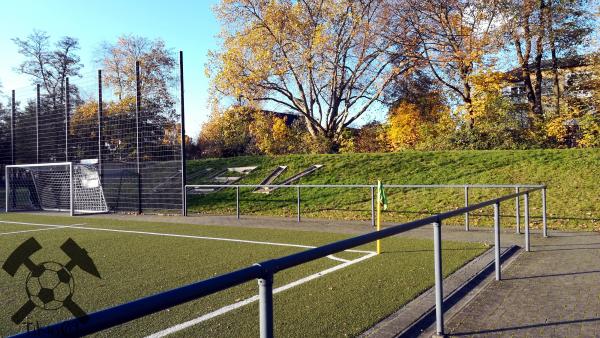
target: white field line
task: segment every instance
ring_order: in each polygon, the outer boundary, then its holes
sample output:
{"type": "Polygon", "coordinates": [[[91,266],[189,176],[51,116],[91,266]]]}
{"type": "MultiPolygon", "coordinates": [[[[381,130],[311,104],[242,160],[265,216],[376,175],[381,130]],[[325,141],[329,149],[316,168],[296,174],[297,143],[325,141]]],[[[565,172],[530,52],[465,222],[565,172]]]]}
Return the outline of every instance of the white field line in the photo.
{"type": "MultiPolygon", "coordinates": [[[[74,225],[70,225],[69,227],[76,229],[100,231],[124,233],[148,235],[169,237],[198,239],[209,240],[232,242],[265,245],[289,247],[305,248],[312,249],[317,247],[315,246],[274,242],[257,241],[237,239],[213,237],[165,233],[164,233],[114,229],[89,227],[80,226],[78,224],[74,225]]],[[[42,224],[7,221],[0,221],[2,223],[32,225],[51,227],[60,227],[65,225],[42,224]]],[[[374,253],[373,251],[355,250],[345,250],[345,252],[365,254],[370,254],[374,253]]],[[[331,255],[327,257],[333,260],[340,261],[346,263],[350,261],[331,255]]]]}
{"type": "Polygon", "coordinates": [[[17,234],[33,232],[46,231],[73,227],[71,226],[57,226],[55,227],[50,228],[34,229],[28,230],[16,231],[10,232],[0,233],[0,236],[10,235],[13,234],[17,234]]]}
{"type": "Polygon", "coordinates": [[[48,227],[56,227],[75,226],[79,226],[86,225],[86,223],[82,223],[69,225],[62,224],[58,225],[54,224],[50,224],[32,223],[25,222],[9,221],[4,221],[0,220],[0,223],[10,224],[27,225],[37,226],[48,227]]]}
{"type": "MultiPolygon", "coordinates": [[[[155,338],[164,337],[198,324],[226,313],[252,303],[258,300],[260,296],[256,295],[254,296],[233,304],[226,306],[214,311],[191,320],[184,322],[161,331],[148,336],[145,338],[155,338]]],[[[276,294],[316,279],[328,274],[334,272],[365,260],[371,258],[376,255],[376,252],[371,252],[368,254],[355,260],[347,261],[338,265],[305,277],[290,283],[274,289],[272,294],[276,294]]]]}

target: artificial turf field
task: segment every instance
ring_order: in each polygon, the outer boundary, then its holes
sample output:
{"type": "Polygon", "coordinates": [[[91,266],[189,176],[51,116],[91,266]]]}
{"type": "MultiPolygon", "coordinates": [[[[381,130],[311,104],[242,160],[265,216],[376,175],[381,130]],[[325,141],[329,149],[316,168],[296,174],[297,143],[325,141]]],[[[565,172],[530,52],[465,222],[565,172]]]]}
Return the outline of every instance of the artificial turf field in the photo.
{"type": "MultiPolygon", "coordinates": [[[[60,247],[69,237],[86,250],[95,263],[101,275],[100,280],[76,267],[72,271],[75,281],[74,301],[88,313],[245,267],[272,258],[279,257],[345,238],[350,235],[332,233],[222,226],[207,226],[137,221],[87,217],[46,216],[30,214],[0,214],[0,261],[4,261],[14,249],[32,236],[44,247],[32,256],[32,262],[56,261],[65,264],[68,259],[60,247]]],[[[275,335],[289,337],[356,336],[395,311],[433,285],[433,243],[429,240],[393,237],[383,241],[383,255],[374,255],[374,243],[290,269],[276,274],[274,287],[275,335]]],[[[252,299],[258,292],[257,282],[250,282],[229,290],[158,313],[103,332],[99,336],[142,336],[245,337],[258,335],[258,303],[252,299]]],[[[10,318],[28,299],[25,288],[28,271],[22,266],[14,277],[0,270],[0,288],[3,296],[0,308],[0,334],[4,336],[24,331],[27,322],[45,325],[70,318],[72,314],[63,308],[53,311],[36,308],[21,325],[14,324],[10,318]]],[[[443,242],[443,273],[448,275],[486,250],[486,245],[477,243],[443,242]]]]}

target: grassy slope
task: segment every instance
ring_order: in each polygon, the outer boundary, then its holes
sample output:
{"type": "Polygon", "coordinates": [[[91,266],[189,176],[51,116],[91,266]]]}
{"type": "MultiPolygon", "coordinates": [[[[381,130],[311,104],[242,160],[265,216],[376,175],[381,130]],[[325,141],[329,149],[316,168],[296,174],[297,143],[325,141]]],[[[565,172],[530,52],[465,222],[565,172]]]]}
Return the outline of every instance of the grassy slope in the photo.
{"type": "MultiPolygon", "coordinates": [[[[0,225],[0,257],[7,257],[12,249],[33,235],[44,247],[32,257],[35,262],[50,260],[65,263],[66,257],[58,248],[69,236],[88,251],[98,267],[103,279],[96,279],[77,269],[73,272],[77,284],[74,299],[86,311],[93,311],[247,266],[256,262],[296,252],[303,249],[210,241],[185,238],[173,238],[64,228],[47,231],[13,234],[6,233],[15,231],[32,229],[36,226],[0,225]]],[[[316,337],[327,335],[356,335],[393,312],[411,299],[433,285],[432,243],[428,240],[401,238],[391,238],[384,241],[384,254],[372,258],[279,294],[275,296],[276,316],[276,332],[279,336],[316,337]]],[[[85,218],[86,226],[126,230],[135,230],[317,245],[343,239],[345,235],[316,232],[170,224],[85,218]]],[[[221,293],[143,318],[103,333],[97,336],[144,336],[177,324],[256,294],[257,288],[256,282],[250,282],[221,293]]],[[[212,337],[235,337],[252,336],[258,332],[257,304],[255,303],[181,332],[179,336],[212,337]]],[[[10,322],[10,317],[26,300],[23,284],[26,273],[22,268],[14,278],[0,270],[0,290],[4,297],[0,311],[0,335],[13,334],[23,329],[10,322]]],[[[485,244],[444,242],[444,274],[448,275],[486,249],[485,244]]],[[[275,280],[276,287],[339,264],[326,258],[277,273],[275,280]]],[[[12,214],[0,216],[0,220],[55,224],[72,224],[78,222],[72,218],[12,214]]],[[[29,320],[44,324],[71,317],[67,310],[47,311],[36,309],[29,320]]],[[[361,255],[351,253],[340,253],[339,258],[354,259],[361,255]]],[[[373,244],[362,248],[372,250],[373,244]]]]}
{"type": "MultiPolygon", "coordinates": [[[[573,149],[567,150],[486,151],[407,152],[383,154],[297,155],[270,157],[245,157],[191,161],[189,165],[190,171],[204,166],[216,168],[231,166],[258,165],[258,169],[240,183],[259,183],[276,165],[288,165],[288,170],[282,177],[288,177],[312,164],[326,165],[314,174],[301,180],[300,184],[358,184],[373,183],[380,178],[386,183],[406,184],[467,183],[544,183],[548,185],[548,201],[549,227],[557,229],[598,229],[600,225],[600,149],[573,149]]],[[[370,198],[368,190],[316,189],[302,190],[303,214],[308,217],[354,219],[370,219],[370,198]]],[[[384,216],[387,221],[404,221],[424,215],[460,207],[463,203],[463,190],[412,190],[388,189],[390,211],[384,216]]],[[[247,214],[259,214],[292,216],[295,212],[295,190],[278,191],[268,196],[241,191],[242,213],[247,214]]],[[[235,207],[233,190],[202,197],[191,197],[188,202],[191,211],[203,213],[232,213],[235,207]]],[[[541,205],[538,193],[531,196],[531,203],[534,226],[539,226],[541,205]]],[[[471,192],[471,203],[498,195],[498,191],[484,189],[471,192]]],[[[514,203],[507,203],[502,206],[503,223],[512,225],[515,212],[514,203]]],[[[474,224],[491,225],[490,210],[485,210],[471,218],[474,224]]]]}

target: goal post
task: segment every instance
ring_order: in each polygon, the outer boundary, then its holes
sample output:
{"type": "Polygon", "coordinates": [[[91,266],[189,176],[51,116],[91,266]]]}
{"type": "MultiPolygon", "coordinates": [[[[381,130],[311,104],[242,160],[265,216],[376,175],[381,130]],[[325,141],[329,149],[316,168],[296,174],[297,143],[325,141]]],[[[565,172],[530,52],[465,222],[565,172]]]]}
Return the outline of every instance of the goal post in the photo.
{"type": "Polygon", "coordinates": [[[70,162],[55,163],[9,165],[5,166],[5,192],[6,212],[17,211],[45,211],[68,212],[72,215],[83,214],[104,213],[109,212],[97,167],[90,164],[77,164],[70,162]]]}

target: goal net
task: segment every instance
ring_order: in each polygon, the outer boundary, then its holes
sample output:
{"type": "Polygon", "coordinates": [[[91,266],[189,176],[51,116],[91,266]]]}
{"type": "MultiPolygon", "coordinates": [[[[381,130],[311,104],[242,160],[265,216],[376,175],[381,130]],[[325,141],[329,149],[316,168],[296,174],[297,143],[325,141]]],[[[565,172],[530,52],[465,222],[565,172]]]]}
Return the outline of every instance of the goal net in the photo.
{"type": "Polygon", "coordinates": [[[94,165],[84,164],[74,164],[70,162],[57,163],[14,165],[6,166],[6,200],[6,211],[50,211],[69,212],[73,214],[84,214],[109,212],[107,206],[98,171],[94,165]]]}

